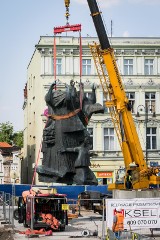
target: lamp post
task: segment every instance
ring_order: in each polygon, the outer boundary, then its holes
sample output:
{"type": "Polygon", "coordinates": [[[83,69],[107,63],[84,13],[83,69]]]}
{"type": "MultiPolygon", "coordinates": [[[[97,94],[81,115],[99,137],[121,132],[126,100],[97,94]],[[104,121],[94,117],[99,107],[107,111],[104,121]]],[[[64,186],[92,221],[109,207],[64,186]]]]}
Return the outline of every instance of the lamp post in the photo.
{"type": "MultiPolygon", "coordinates": [[[[145,142],[146,140],[145,147],[145,156],[147,166],[148,164],[148,146],[147,141],[148,143],[147,138],[147,129],[148,125],[147,125],[149,118],[148,120],[148,115],[149,111],[152,111],[153,105],[148,105],[146,101],[145,106],[143,105],[139,105],[137,108],[137,115],[135,116],[140,117],[140,115],[138,109],[141,111],[145,110],[144,111],[145,121],[144,120],[145,124],[145,142]]],[[[152,114],[153,118],[155,116],[155,112],[153,112],[152,114]]]]}

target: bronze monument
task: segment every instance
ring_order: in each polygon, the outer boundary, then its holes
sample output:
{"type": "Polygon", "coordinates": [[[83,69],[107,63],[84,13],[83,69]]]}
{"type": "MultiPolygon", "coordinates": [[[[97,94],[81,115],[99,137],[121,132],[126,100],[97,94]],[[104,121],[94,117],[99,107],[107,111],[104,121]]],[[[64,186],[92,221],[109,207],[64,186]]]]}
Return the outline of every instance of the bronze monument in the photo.
{"type": "Polygon", "coordinates": [[[43,139],[42,148],[43,156],[42,165],[37,167],[36,171],[39,175],[39,181],[44,182],[52,182],[82,185],[97,185],[97,180],[94,174],[89,167],[90,165],[90,147],[91,149],[90,137],[87,128],[88,123],[93,113],[104,113],[104,107],[96,102],[95,86],[93,84],[91,98],[87,97],[83,90],[83,84],[80,86],[83,91],[76,91],[75,84],[71,79],[70,85],[66,85],[66,89],[64,92],[60,90],[55,90],[55,83],[53,83],[45,97],[45,100],[48,106],[48,119],[45,127],[43,131],[43,139]]]}

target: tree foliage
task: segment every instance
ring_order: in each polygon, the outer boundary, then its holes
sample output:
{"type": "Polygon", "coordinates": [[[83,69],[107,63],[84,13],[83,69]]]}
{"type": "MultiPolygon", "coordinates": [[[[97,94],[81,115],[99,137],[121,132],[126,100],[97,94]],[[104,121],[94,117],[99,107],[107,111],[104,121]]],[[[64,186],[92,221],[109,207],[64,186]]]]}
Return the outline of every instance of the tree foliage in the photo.
{"type": "Polygon", "coordinates": [[[13,138],[13,125],[9,122],[5,122],[7,123],[0,123],[0,141],[2,142],[6,142],[10,144],[12,144],[13,138]]]}
{"type": "Polygon", "coordinates": [[[13,134],[13,143],[17,146],[21,147],[22,149],[23,145],[23,131],[20,131],[13,134]]]}
{"type": "Polygon", "coordinates": [[[4,123],[0,123],[0,142],[7,142],[8,144],[15,145],[19,147],[23,147],[23,133],[22,131],[16,132],[14,132],[14,129],[12,123],[8,122],[4,123]]]}

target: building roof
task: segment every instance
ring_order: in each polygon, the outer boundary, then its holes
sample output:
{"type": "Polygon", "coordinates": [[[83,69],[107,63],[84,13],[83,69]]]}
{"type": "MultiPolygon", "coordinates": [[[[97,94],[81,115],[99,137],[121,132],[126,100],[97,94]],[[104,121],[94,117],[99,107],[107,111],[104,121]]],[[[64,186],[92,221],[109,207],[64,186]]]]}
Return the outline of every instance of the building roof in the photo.
{"type": "Polygon", "coordinates": [[[11,145],[6,142],[0,142],[0,148],[4,148],[7,147],[5,148],[12,147],[11,145]]]}

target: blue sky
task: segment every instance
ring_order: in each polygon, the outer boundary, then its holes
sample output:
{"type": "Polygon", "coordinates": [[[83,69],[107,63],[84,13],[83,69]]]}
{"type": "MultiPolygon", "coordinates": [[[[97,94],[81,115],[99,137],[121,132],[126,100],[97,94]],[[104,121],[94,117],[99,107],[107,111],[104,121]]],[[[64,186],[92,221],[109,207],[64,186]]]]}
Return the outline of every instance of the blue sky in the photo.
{"type": "MultiPolygon", "coordinates": [[[[0,124],[8,121],[14,125],[14,131],[23,130],[23,112],[22,108],[23,104],[23,91],[27,78],[27,67],[35,48],[35,46],[38,42],[40,37],[46,35],[52,36],[54,27],[64,25],[66,23],[64,15],[65,11],[64,0],[0,0],[1,4],[0,11],[0,28],[1,32],[0,43],[1,48],[0,55],[0,80],[1,84],[0,99],[0,124]]],[[[110,22],[113,21],[113,36],[118,37],[126,36],[131,37],[160,37],[160,13],[160,0],[97,0],[100,6],[107,29],[108,34],[110,34],[110,22]]],[[[92,37],[97,35],[96,34],[87,3],[87,0],[70,0],[70,23],[73,24],[82,23],[82,36],[86,37],[88,35],[92,37]]]]}

